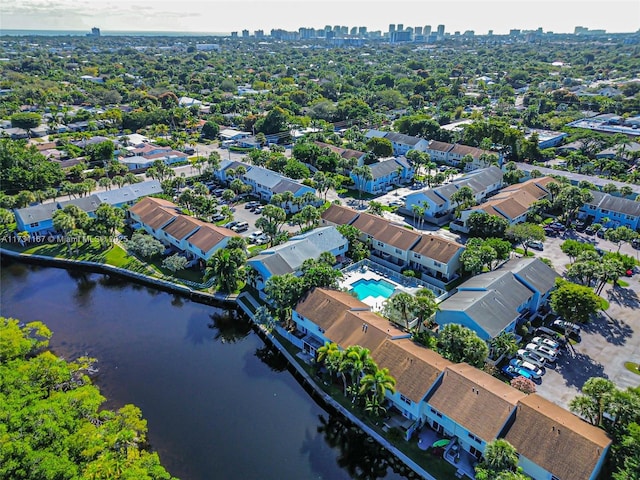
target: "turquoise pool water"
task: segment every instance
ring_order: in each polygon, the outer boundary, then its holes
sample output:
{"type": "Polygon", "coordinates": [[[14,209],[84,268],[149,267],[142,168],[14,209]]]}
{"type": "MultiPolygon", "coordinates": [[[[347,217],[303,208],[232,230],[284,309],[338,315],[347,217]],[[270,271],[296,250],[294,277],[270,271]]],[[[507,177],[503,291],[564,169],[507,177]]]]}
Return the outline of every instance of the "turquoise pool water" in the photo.
{"type": "Polygon", "coordinates": [[[352,284],[352,289],[356,292],[358,299],[362,300],[369,296],[376,297],[381,296],[385,298],[389,298],[395,290],[395,285],[381,279],[373,280],[375,279],[360,279],[352,284]]]}

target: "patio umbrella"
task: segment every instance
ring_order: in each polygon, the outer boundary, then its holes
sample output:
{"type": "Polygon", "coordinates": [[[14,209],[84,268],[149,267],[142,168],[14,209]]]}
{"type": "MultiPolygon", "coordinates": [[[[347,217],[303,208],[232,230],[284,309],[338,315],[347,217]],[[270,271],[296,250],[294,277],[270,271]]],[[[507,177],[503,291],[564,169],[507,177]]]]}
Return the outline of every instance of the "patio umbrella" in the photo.
{"type": "Polygon", "coordinates": [[[433,443],[432,447],[443,447],[449,444],[450,443],[450,439],[442,439],[440,440],[439,440],[434,443],[433,443]]]}

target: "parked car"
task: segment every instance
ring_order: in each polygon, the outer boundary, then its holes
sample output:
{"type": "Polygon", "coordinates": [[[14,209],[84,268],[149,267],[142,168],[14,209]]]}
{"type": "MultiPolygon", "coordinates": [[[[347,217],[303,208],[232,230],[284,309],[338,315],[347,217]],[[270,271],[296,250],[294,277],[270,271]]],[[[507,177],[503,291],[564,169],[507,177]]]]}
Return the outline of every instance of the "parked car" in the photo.
{"type": "Polygon", "coordinates": [[[566,332],[575,336],[580,336],[581,330],[580,326],[571,322],[561,319],[557,319],[552,322],[551,327],[561,332],[566,332]]]}
{"type": "Polygon", "coordinates": [[[535,344],[547,346],[549,348],[555,350],[559,350],[561,345],[557,342],[546,337],[534,337],[531,341],[531,343],[535,343],[535,344]]]}
{"type": "Polygon", "coordinates": [[[236,226],[239,222],[237,221],[231,221],[223,225],[224,228],[228,228],[231,229],[236,226]]]}
{"type": "Polygon", "coordinates": [[[566,230],[566,228],[562,223],[558,222],[554,222],[548,225],[550,229],[552,229],[559,232],[562,232],[566,230]]]}
{"type": "Polygon", "coordinates": [[[258,245],[262,245],[268,243],[270,239],[268,235],[267,234],[263,234],[255,239],[255,244],[258,245]]]}
{"type": "Polygon", "coordinates": [[[588,226],[584,231],[585,234],[589,235],[593,235],[597,232],[595,230],[592,226],[588,226]]]}
{"type": "Polygon", "coordinates": [[[534,334],[538,336],[546,337],[561,344],[565,342],[564,336],[563,335],[564,331],[558,331],[542,326],[544,327],[539,327],[535,329],[534,334]]]}
{"type": "Polygon", "coordinates": [[[248,230],[249,226],[250,225],[246,222],[239,222],[230,229],[234,231],[234,232],[239,233],[243,232],[248,230]]]}
{"type": "Polygon", "coordinates": [[[540,368],[545,368],[547,359],[535,353],[535,352],[524,349],[520,349],[517,353],[517,357],[530,363],[540,368]]]}
{"type": "Polygon", "coordinates": [[[249,237],[247,237],[250,242],[255,242],[257,238],[263,235],[265,233],[261,230],[257,230],[247,236],[249,237]]]}
{"type": "Polygon", "coordinates": [[[603,239],[605,238],[605,234],[608,229],[609,228],[604,227],[597,231],[597,237],[603,239]]]}
{"type": "Polygon", "coordinates": [[[514,365],[507,365],[502,368],[502,372],[509,378],[515,378],[521,376],[528,379],[532,379],[532,374],[525,369],[513,366],[514,365]]]}
{"type": "Polygon", "coordinates": [[[218,197],[222,196],[222,195],[225,190],[226,189],[219,188],[212,191],[213,194],[218,197]]]}
{"type": "Polygon", "coordinates": [[[537,379],[535,380],[541,379],[545,372],[540,368],[533,364],[525,360],[521,359],[513,358],[509,364],[515,367],[523,369],[529,372],[532,379],[537,379]]]}
{"type": "Polygon", "coordinates": [[[216,214],[215,214],[211,217],[214,222],[220,221],[225,219],[226,217],[220,213],[216,214]]]}
{"type": "Polygon", "coordinates": [[[530,343],[526,345],[525,349],[535,353],[544,358],[548,361],[552,362],[556,362],[558,356],[557,351],[544,346],[533,343],[530,343]]]}
{"type": "Polygon", "coordinates": [[[542,242],[541,241],[533,240],[532,241],[528,241],[527,244],[528,247],[537,250],[542,251],[544,250],[544,246],[542,242]]]}
{"type": "Polygon", "coordinates": [[[584,232],[586,230],[587,226],[587,224],[583,221],[577,221],[574,227],[576,231],[580,232],[584,232]]]}
{"type": "Polygon", "coordinates": [[[632,240],[631,245],[634,249],[640,249],[640,239],[637,238],[632,240]]]}

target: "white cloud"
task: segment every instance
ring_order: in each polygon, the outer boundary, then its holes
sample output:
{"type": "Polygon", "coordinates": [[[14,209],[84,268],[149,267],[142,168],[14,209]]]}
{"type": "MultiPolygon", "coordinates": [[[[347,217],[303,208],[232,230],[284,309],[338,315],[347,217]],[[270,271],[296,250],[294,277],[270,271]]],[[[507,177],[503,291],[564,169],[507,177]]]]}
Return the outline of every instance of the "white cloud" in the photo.
{"type": "Polygon", "coordinates": [[[261,1],[253,0],[186,0],[182,1],[124,0],[16,0],[0,2],[0,9],[3,19],[3,27],[18,29],[28,28],[47,29],[52,28],[83,29],[96,25],[104,31],[125,30],[148,30],[228,32],[245,28],[249,30],[279,28],[292,30],[302,26],[320,28],[330,25],[366,26],[371,30],[379,29],[386,31],[390,23],[402,23],[406,26],[446,24],[447,31],[472,29],[481,34],[492,28],[496,33],[503,33],[512,28],[530,29],[541,27],[546,31],[571,32],[576,25],[628,32],[638,30],[640,14],[640,3],[636,0],[589,1],[575,0],[405,0],[393,1],[348,0],[344,1],[332,0],[261,1]]]}

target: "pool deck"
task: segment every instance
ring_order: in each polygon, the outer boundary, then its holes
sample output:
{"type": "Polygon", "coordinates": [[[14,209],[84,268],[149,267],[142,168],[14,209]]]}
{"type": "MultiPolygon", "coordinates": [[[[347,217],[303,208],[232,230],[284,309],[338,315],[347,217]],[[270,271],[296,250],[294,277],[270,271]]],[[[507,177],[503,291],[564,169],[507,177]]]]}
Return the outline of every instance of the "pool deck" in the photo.
{"type": "MultiPolygon", "coordinates": [[[[349,272],[345,274],[339,286],[349,291],[353,288],[353,284],[360,280],[383,280],[395,286],[397,292],[398,290],[410,293],[415,293],[418,289],[403,286],[394,281],[367,268],[364,268],[349,272]]],[[[382,296],[369,296],[361,300],[361,301],[371,307],[372,311],[381,311],[383,308],[387,298],[382,296]]]]}

